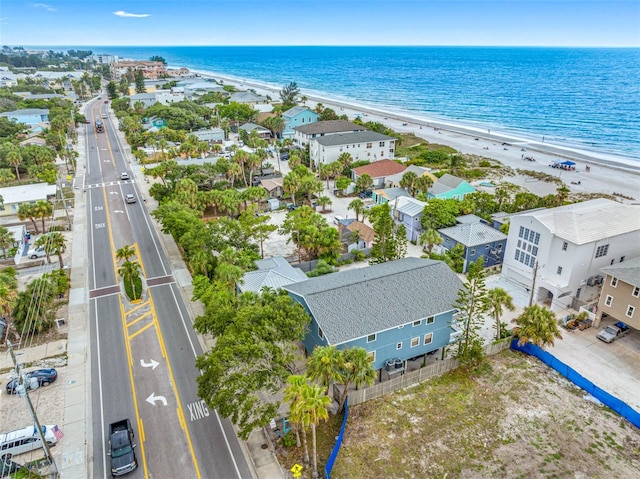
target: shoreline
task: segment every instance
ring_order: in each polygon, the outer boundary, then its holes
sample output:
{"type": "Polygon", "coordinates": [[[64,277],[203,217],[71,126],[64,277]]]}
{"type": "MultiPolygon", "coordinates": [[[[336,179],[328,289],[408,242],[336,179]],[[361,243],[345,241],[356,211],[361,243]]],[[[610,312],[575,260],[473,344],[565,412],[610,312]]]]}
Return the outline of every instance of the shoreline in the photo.
{"type": "MultiPolygon", "coordinates": [[[[480,128],[444,120],[431,118],[409,112],[400,112],[386,109],[380,106],[359,103],[355,100],[341,99],[301,91],[302,95],[306,96],[311,107],[319,103],[335,110],[338,115],[346,113],[351,121],[358,115],[365,121],[378,121],[388,126],[389,120],[401,122],[401,127],[392,129],[402,133],[412,133],[424,139],[424,128],[435,128],[439,131],[480,139],[498,144],[508,143],[513,147],[523,148],[530,151],[564,160],[578,161],[586,164],[604,166],[640,176],[640,165],[629,158],[544,142],[498,131],[492,132],[480,128]]],[[[204,78],[222,80],[227,84],[246,89],[253,88],[259,94],[278,95],[281,87],[257,80],[238,77],[231,75],[203,70],[191,70],[204,78]]],[[[446,140],[440,142],[447,145],[446,140]]]]}

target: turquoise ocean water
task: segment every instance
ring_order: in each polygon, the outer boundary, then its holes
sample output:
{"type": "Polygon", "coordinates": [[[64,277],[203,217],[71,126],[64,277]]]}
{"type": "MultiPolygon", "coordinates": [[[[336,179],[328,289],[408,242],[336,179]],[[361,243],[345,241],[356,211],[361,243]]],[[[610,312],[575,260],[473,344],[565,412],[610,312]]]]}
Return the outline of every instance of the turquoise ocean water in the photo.
{"type": "Polygon", "coordinates": [[[147,59],[154,55],[163,56],[171,65],[252,79],[278,86],[294,81],[307,93],[400,110],[431,119],[449,121],[521,137],[540,140],[543,135],[548,143],[622,157],[640,162],[640,48],[544,48],[464,47],[81,47],[91,49],[96,53],[110,53],[124,58],[147,59]]]}

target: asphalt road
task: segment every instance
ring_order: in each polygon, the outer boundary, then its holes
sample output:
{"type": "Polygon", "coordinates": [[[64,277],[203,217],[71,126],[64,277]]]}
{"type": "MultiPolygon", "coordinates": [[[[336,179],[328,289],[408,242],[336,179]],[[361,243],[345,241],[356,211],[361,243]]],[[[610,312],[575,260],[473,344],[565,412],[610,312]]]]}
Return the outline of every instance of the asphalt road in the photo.
{"type": "Polygon", "coordinates": [[[102,119],[107,130],[103,133],[95,133],[93,123],[109,106],[99,99],[86,110],[91,123],[87,126],[87,166],[84,177],[75,181],[86,191],[88,248],[86,263],[89,278],[93,430],[92,438],[93,478],[110,477],[110,461],[106,453],[108,449],[108,424],[129,417],[136,433],[138,469],[127,477],[241,479],[250,478],[251,474],[231,425],[205,406],[197,396],[195,357],[202,352],[191,326],[191,320],[174,279],[170,264],[163,252],[143,202],[125,204],[124,195],[130,193],[142,199],[134,180],[120,180],[120,174],[125,171],[133,178],[111,119],[102,119]],[[115,251],[126,245],[133,245],[145,280],[146,291],[142,301],[131,305],[121,290],[115,251]]]}

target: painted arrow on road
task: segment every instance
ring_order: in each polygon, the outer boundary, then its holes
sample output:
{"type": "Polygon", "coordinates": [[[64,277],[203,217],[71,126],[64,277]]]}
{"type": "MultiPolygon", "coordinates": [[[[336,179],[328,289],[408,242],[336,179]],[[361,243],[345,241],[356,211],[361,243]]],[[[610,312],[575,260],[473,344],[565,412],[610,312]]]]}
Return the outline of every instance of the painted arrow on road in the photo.
{"type": "Polygon", "coordinates": [[[159,364],[158,362],[152,359],[151,360],[149,363],[145,362],[142,358],[140,361],[140,365],[145,368],[149,368],[150,367],[154,370],[159,364]]]}
{"type": "Polygon", "coordinates": [[[167,406],[167,401],[165,397],[163,396],[155,396],[155,393],[152,393],[147,399],[146,397],[146,401],[155,406],[156,401],[161,401],[163,405],[163,406],[167,406]]]}

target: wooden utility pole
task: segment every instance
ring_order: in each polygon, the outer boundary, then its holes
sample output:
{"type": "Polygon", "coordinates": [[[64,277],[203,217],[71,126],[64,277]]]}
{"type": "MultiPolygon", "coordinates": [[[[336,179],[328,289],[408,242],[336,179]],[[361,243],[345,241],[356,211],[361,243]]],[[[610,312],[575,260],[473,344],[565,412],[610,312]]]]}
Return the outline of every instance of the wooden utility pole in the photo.
{"type": "Polygon", "coordinates": [[[535,286],[539,265],[537,261],[536,260],[533,270],[533,276],[530,295],[529,303],[528,307],[532,306],[534,297],[535,286]]]}

